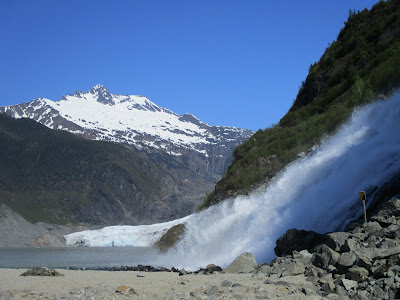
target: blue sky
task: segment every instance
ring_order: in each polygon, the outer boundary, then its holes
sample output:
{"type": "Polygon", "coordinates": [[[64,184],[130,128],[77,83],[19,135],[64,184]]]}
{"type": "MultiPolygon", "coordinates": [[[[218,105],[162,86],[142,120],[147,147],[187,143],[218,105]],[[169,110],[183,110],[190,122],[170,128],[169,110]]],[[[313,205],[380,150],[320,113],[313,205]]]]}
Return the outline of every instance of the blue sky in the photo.
{"type": "Polygon", "coordinates": [[[306,78],[309,66],[320,58],[329,43],[335,40],[348,17],[349,9],[363,10],[371,7],[378,0],[305,0],[246,1],[226,0],[201,1],[189,0],[107,1],[47,0],[1,0],[0,5],[0,88],[1,92],[0,106],[26,102],[42,96],[57,101],[64,95],[78,90],[87,91],[97,83],[104,84],[112,93],[144,95],[157,104],[180,114],[191,113],[210,124],[235,126],[254,130],[263,129],[277,122],[287,112],[296,97],[300,83],[306,78]]]}

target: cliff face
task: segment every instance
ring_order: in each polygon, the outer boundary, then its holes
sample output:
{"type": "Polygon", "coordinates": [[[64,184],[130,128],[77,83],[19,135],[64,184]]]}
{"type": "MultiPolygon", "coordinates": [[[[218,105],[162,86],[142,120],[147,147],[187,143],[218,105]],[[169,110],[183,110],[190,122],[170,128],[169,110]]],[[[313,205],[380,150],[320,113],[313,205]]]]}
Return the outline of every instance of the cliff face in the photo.
{"type": "Polygon", "coordinates": [[[381,1],[370,10],[365,10],[360,12],[350,11],[348,20],[335,41],[329,46],[318,62],[310,66],[309,73],[299,90],[297,97],[287,114],[282,118],[278,124],[264,130],[259,130],[246,142],[234,149],[233,156],[233,161],[226,174],[218,183],[201,207],[207,207],[239,194],[245,194],[261,185],[265,184],[289,163],[296,159],[314,150],[324,137],[333,133],[351,114],[354,108],[372,101],[384,99],[394,91],[400,84],[400,1],[381,1]]]}

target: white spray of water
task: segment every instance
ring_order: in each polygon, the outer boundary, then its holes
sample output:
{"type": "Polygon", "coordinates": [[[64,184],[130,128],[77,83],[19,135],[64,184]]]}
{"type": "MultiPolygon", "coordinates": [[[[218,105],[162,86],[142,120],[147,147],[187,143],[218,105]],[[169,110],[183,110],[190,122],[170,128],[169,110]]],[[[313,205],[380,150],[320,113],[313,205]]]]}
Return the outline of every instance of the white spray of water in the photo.
{"type": "Polygon", "coordinates": [[[358,197],[359,191],[381,185],[400,169],[400,96],[397,95],[390,100],[374,103],[354,112],[350,121],[342,127],[336,135],[328,139],[312,154],[290,165],[269,185],[264,193],[237,197],[192,216],[188,221],[185,237],[178,245],[177,254],[179,265],[191,269],[206,266],[209,262],[225,266],[244,251],[253,252],[258,262],[269,261],[274,257],[274,248],[276,239],[291,228],[328,232],[333,230],[350,219],[354,213],[354,207],[362,207],[358,197]]]}

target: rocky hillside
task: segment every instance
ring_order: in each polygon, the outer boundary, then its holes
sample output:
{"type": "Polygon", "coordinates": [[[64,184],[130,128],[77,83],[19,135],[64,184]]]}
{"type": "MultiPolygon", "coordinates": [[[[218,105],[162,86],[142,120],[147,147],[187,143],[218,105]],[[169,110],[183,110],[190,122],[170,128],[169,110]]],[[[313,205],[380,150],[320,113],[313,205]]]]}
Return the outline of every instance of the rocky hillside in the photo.
{"type": "Polygon", "coordinates": [[[384,99],[394,91],[400,84],[400,1],[379,1],[371,10],[351,11],[343,29],[339,33],[336,41],[331,44],[317,63],[311,65],[307,77],[300,87],[297,97],[288,113],[282,118],[278,124],[264,130],[259,130],[246,142],[236,148],[233,153],[233,161],[226,175],[219,181],[214,190],[203,203],[202,207],[206,207],[238,194],[245,194],[257,187],[266,183],[288,164],[299,157],[303,157],[315,148],[325,136],[333,133],[350,115],[355,107],[368,103],[377,99],[384,99]]]}
{"type": "Polygon", "coordinates": [[[204,188],[208,183],[203,177],[179,164],[170,167],[193,180],[181,182],[162,166],[149,159],[144,154],[114,143],[98,141],[91,141],[62,130],[52,130],[30,119],[15,119],[0,113],[0,204],[5,204],[30,222],[41,221],[54,224],[83,223],[111,225],[109,224],[139,224],[165,221],[185,215],[196,207],[204,192],[204,188]],[[190,189],[192,193],[186,194],[190,189]]]}

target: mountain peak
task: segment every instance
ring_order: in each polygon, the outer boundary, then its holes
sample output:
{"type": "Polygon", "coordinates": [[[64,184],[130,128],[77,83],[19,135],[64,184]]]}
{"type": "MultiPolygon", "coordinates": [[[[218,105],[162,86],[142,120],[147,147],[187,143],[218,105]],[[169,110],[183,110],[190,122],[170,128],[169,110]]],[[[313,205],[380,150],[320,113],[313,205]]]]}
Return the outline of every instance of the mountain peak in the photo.
{"type": "Polygon", "coordinates": [[[89,93],[94,95],[97,96],[97,102],[99,102],[103,104],[112,105],[116,104],[115,103],[115,101],[113,99],[112,95],[107,88],[100,84],[96,84],[89,92],[89,93]]]}

